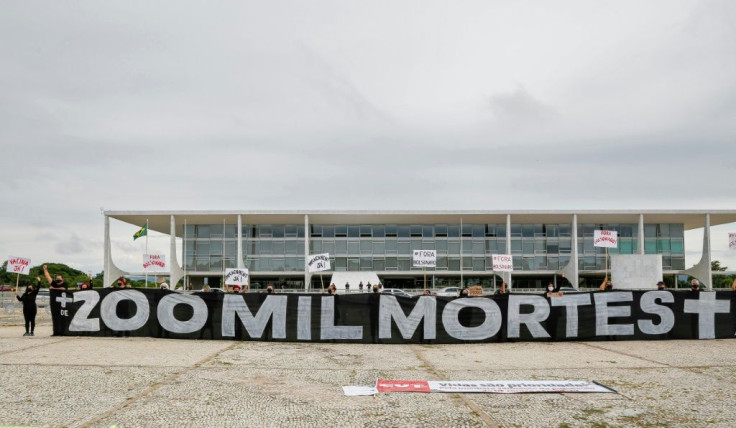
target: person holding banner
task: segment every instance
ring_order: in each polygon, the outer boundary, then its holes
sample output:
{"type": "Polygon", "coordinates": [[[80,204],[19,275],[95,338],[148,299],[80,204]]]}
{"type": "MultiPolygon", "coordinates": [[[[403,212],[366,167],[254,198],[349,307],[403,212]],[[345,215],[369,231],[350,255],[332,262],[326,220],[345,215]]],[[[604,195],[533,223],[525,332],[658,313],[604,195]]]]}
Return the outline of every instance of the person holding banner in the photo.
{"type": "Polygon", "coordinates": [[[25,327],[26,333],[22,336],[34,336],[35,324],[35,319],[37,312],[36,298],[41,286],[41,277],[36,277],[37,282],[35,286],[27,283],[25,291],[22,296],[18,294],[17,287],[15,292],[17,300],[23,303],[23,313],[25,321],[25,327]]]}
{"type": "Polygon", "coordinates": [[[47,265],[44,264],[42,268],[45,277],[49,284],[49,289],[54,290],[68,290],[69,286],[64,280],[61,274],[56,275],[53,280],[48,270],[47,265]]]}
{"type": "Polygon", "coordinates": [[[606,276],[601,284],[599,288],[602,291],[610,291],[613,289],[612,282],[613,281],[609,280],[607,276],[606,276]]]}
{"type": "Polygon", "coordinates": [[[507,286],[505,282],[501,282],[501,283],[498,289],[495,293],[495,295],[509,294],[508,293],[507,286]]]}

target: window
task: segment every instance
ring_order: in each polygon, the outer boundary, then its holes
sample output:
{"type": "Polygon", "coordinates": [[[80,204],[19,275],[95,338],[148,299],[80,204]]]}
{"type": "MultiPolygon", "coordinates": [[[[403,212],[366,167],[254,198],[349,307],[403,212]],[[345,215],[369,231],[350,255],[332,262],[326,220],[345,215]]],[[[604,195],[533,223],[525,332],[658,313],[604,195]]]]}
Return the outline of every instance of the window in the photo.
{"type": "Polygon", "coordinates": [[[398,260],[398,269],[401,271],[409,271],[411,268],[411,260],[407,257],[399,257],[398,260]]]}
{"type": "Polygon", "coordinates": [[[422,240],[421,247],[422,250],[434,250],[436,249],[434,240],[430,240],[424,239],[426,240],[422,240]]]}
{"type": "Polygon", "coordinates": [[[394,239],[387,239],[385,242],[386,253],[389,254],[396,254],[398,250],[397,243],[398,242],[394,239]]]}
{"type": "Polygon", "coordinates": [[[236,238],[237,232],[237,226],[235,225],[226,225],[225,228],[225,237],[228,238],[236,238]]]}
{"type": "Polygon", "coordinates": [[[373,262],[372,258],[368,257],[361,257],[360,260],[360,269],[364,271],[367,270],[373,270],[373,262]]]}
{"type": "Polygon", "coordinates": [[[284,232],[285,237],[297,237],[297,226],[295,225],[286,225],[285,228],[285,234],[284,232]]]}
{"type": "Polygon", "coordinates": [[[447,240],[443,239],[439,239],[435,241],[436,249],[436,250],[438,254],[447,254],[448,250],[448,247],[447,240]]]}
{"type": "Polygon", "coordinates": [[[372,243],[372,253],[375,255],[381,255],[385,254],[385,242],[381,240],[374,240],[372,243]]]}
{"type": "Polygon", "coordinates": [[[447,225],[440,224],[435,226],[435,236],[440,237],[447,237],[448,233],[448,229],[447,225]]]}
{"type": "Polygon", "coordinates": [[[496,233],[496,231],[495,224],[487,224],[486,227],[485,236],[489,237],[493,237],[497,236],[496,233]]]}
{"type": "Polygon", "coordinates": [[[355,257],[350,257],[352,258],[348,258],[348,271],[359,271],[360,269],[360,259],[355,257]]]}
{"type": "Polygon", "coordinates": [[[472,236],[476,238],[484,237],[485,235],[485,225],[483,224],[475,224],[471,227],[473,227],[472,232],[472,236]]]}
{"type": "Polygon", "coordinates": [[[358,242],[360,242],[360,254],[371,254],[372,252],[372,244],[371,240],[366,239],[362,239],[358,242]]]}
{"type": "Polygon", "coordinates": [[[335,244],[334,240],[324,240],[322,244],[322,252],[327,253],[331,254],[329,255],[334,255],[335,251],[335,244]]]}
{"type": "Polygon", "coordinates": [[[462,236],[465,237],[472,237],[473,231],[473,225],[471,224],[463,224],[462,227],[462,236]]]}
{"type": "Polygon", "coordinates": [[[285,245],[284,241],[280,240],[274,240],[272,244],[272,246],[273,254],[280,255],[284,254],[285,250],[285,248],[284,250],[285,245]]]}
{"type": "Polygon", "coordinates": [[[360,237],[372,237],[372,227],[369,225],[361,225],[360,228],[360,237]]]}
{"type": "Polygon", "coordinates": [[[406,238],[410,237],[410,226],[406,225],[401,225],[397,227],[398,231],[398,237],[406,238]]]}
{"type": "Polygon", "coordinates": [[[347,241],[342,239],[340,240],[336,240],[336,246],[335,250],[336,254],[346,254],[347,252],[347,241]]]}
{"type": "Polygon", "coordinates": [[[322,228],[322,236],[326,238],[331,238],[335,237],[335,227],[331,225],[324,225],[322,228]]]}
{"type": "Polygon", "coordinates": [[[386,225],[385,230],[386,237],[397,237],[397,226],[395,225],[386,225]]]}
{"type": "Polygon", "coordinates": [[[373,237],[377,237],[382,238],[385,236],[385,227],[382,225],[374,225],[373,228],[373,237]]]}
{"type": "Polygon", "coordinates": [[[360,226],[356,225],[349,225],[348,228],[348,237],[353,238],[358,238],[360,234],[360,226]]]}
{"type": "Polygon", "coordinates": [[[428,238],[434,237],[434,226],[430,225],[424,225],[422,228],[422,233],[425,238],[430,237],[428,238]]]}
{"type": "Polygon", "coordinates": [[[345,257],[336,257],[335,260],[335,270],[338,271],[343,271],[347,270],[347,258],[345,257]]]}
{"type": "Polygon", "coordinates": [[[411,225],[410,228],[411,237],[422,237],[422,226],[418,225],[411,225]]]}
{"type": "Polygon", "coordinates": [[[408,241],[399,241],[398,244],[398,253],[401,254],[408,254],[411,252],[410,247],[410,242],[408,241]]]}
{"type": "Polygon", "coordinates": [[[312,225],[311,228],[311,232],[310,236],[313,237],[321,237],[322,235],[322,226],[320,225],[312,225]]]}
{"type": "Polygon", "coordinates": [[[387,270],[397,270],[398,268],[398,259],[395,257],[386,257],[385,261],[386,269],[387,270]]]}
{"type": "Polygon", "coordinates": [[[283,238],[284,236],[284,226],[282,225],[274,225],[276,226],[272,226],[272,236],[275,238],[283,238]]]}
{"type": "Polygon", "coordinates": [[[336,226],[335,227],[335,237],[347,237],[347,225],[338,225],[336,226]]]}
{"type": "Polygon", "coordinates": [[[459,257],[452,257],[448,258],[448,270],[453,271],[459,271],[460,269],[460,261],[459,257]]]}
{"type": "Polygon", "coordinates": [[[348,254],[351,255],[358,255],[360,252],[360,242],[356,240],[350,240],[352,241],[348,241],[348,254]]]}
{"type": "Polygon", "coordinates": [[[472,270],[477,271],[484,271],[485,269],[485,261],[483,257],[473,257],[472,260],[472,270]]]}
{"type": "Polygon", "coordinates": [[[460,229],[459,225],[448,225],[448,237],[455,238],[459,237],[460,235],[460,229]]]}
{"type": "Polygon", "coordinates": [[[208,225],[196,225],[195,228],[195,236],[198,238],[210,238],[210,226],[208,225]]]}
{"type": "Polygon", "coordinates": [[[448,249],[447,253],[453,255],[458,255],[460,252],[460,244],[458,240],[451,240],[449,241],[448,242],[448,249]]]}
{"type": "Polygon", "coordinates": [[[529,237],[534,237],[535,229],[535,225],[533,224],[523,224],[522,227],[522,237],[528,238],[529,237]]]}
{"type": "Polygon", "coordinates": [[[386,269],[385,260],[382,258],[374,258],[373,261],[373,270],[380,271],[385,271],[386,269]]]}

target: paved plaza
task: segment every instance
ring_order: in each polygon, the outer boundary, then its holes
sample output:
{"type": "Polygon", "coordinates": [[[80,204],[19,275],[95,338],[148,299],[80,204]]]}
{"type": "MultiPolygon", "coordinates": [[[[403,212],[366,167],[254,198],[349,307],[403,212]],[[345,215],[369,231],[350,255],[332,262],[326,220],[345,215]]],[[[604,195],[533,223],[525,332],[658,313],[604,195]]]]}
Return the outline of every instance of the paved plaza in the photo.
{"type": "Polygon", "coordinates": [[[383,345],[209,341],[126,338],[51,337],[51,324],[44,311],[34,337],[22,337],[23,329],[16,315],[0,319],[0,426],[133,427],[163,426],[180,427],[248,427],[259,426],[312,427],[387,426],[466,427],[498,426],[549,427],[580,426],[735,426],[736,415],[736,340],[519,343],[451,345],[383,345]],[[344,397],[342,385],[373,385],[378,377],[391,379],[450,380],[594,380],[617,390],[620,394],[461,394],[383,393],[376,396],[344,397]]]}

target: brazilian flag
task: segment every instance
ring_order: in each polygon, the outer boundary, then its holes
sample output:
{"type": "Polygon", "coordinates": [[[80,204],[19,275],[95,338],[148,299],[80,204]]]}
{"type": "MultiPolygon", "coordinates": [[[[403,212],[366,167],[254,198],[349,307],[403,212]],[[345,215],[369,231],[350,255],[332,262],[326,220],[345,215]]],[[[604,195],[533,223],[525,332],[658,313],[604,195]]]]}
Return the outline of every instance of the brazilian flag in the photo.
{"type": "Polygon", "coordinates": [[[146,222],[133,236],[134,240],[135,240],[140,237],[148,235],[147,234],[147,232],[148,226],[146,222]]]}

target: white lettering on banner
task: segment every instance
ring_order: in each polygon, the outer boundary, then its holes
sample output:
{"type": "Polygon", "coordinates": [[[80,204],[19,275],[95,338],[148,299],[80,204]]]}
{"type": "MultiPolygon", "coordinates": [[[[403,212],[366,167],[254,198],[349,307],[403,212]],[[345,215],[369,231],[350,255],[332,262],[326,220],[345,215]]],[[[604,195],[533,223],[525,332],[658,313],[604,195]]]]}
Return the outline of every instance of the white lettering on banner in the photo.
{"type": "Polygon", "coordinates": [[[73,294],[74,303],[83,302],[82,306],[78,308],[70,323],[69,330],[72,331],[82,332],[87,331],[93,332],[100,331],[100,318],[89,318],[90,313],[96,306],[100,299],[99,293],[92,290],[87,290],[85,291],[79,291],[73,294]]]}
{"type": "Polygon", "coordinates": [[[311,272],[326,271],[331,269],[331,265],[329,255],[329,253],[323,253],[310,256],[307,263],[308,271],[311,272]]]}
{"type": "Polygon", "coordinates": [[[730,313],[730,300],[717,300],[715,292],[699,292],[699,300],[687,299],[684,302],[684,313],[697,313],[699,326],[699,339],[711,339],[715,338],[715,313],[730,313]]]}
{"type": "Polygon", "coordinates": [[[363,326],[335,326],[335,296],[327,296],[322,298],[321,303],[321,327],[320,340],[334,340],[338,339],[347,340],[358,340],[362,339],[363,333],[363,326]]]}
{"type": "Polygon", "coordinates": [[[504,272],[513,272],[513,256],[509,254],[492,254],[492,267],[493,271],[504,272]]]}
{"type": "MultiPolygon", "coordinates": [[[[101,318],[105,325],[112,330],[119,331],[130,331],[138,329],[144,326],[148,320],[150,311],[149,303],[146,297],[142,292],[135,290],[120,290],[108,294],[102,301],[100,311],[101,318]],[[120,318],[117,314],[117,308],[119,303],[123,303],[127,305],[133,304],[135,307],[135,314],[130,318],[120,318]]],[[[132,308],[128,305],[127,312],[130,313],[132,308]]]]}
{"type": "Polygon", "coordinates": [[[639,301],[640,307],[643,312],[659,316],[660,320],[659,324],[654,324],[653,320],[638,320],[637,324],[641,333],[655,335],[669,333],[674,326],[675,322],[674,312],[669,308],[665,306],[657,304],[657,299],[664,303],[674,303],[674,297],[671,292],[661,290],[646,292],[641,296],[639,301]]]}
{"type": "Polygon", "coordinates": [[[67,303],[73,303],[74,300],[73,297],[68,297],[66,292],[62,292],[61,296],[56,298],[56,301],[61,304],[61,308],[66,308],[67,303]]]}
{"type": "Polygon", "coordinates": [[[245,268],[240,269],[226,269],[225,276],[225,285],[238,285],[240,286],[245,285],[249,285],[249,270],[245,268]]]}
{"type": "Polygon", "coordinates": [[[30,273],[30,269],[31,259],[18,257],[9,256],[7,262],[6,272],[19,274],[23,275],[27,275],[30,273]]]}
{"type": "Polygon", "coordinates": [[[269,319],[272,318],[272,337],[275,339],[282,339],[286,337],[286,320],[287,300],[287,296],[275,296],[271,295],[267,296],[254,317],[248,307],[246,303],[243,295],[233,294],[227,294],[223,296],[222,317],[222,336],[229,337],[235,337],[235,317],[237,313],[250,338],[261,338],[265,329],[269,319]]]}
{"type": "Polygon", "coordinates": [[[578,337],[579,326],[578,307],[591,304],[590,294],[568,294],[561,296],[551,298],[551,306],[555,307],[560,306],[564,306],[566,311],[566,317],[567,321],[566,328],[566,338],[578,337]]]}
{"type": "Polygon", "coordinates": [[[601,336],[628,335],[633,335],[634,331],[634,324],[618,324],[612,325],[608,323],[609,318],[618,317],[629,317],[631,314],[631,306],[608,306],[608,302],[631,302],[634,295],[630,292],[606,292],[604,293],[597,293],[594,295],[596,315],[596,335],[601,336]]]}
{"type": "Polygon", "coordinates": [[[728,234],[729,238],[729,249],[732,250],[736,250],[736,233],[730,233],[728,234]]]}
{"type": "Polygon", "coordinates": [[[413,267],[436,267],[436,250],[413,250],[413,267]]]}
{"type": "Polygon", "coordinates": [[[460,298],[451,301],[446,304],[442,314],[442,322],[445,330],[451,337],[462,340],[483,340],[491,337],[497,334],[501,328],[502,320],[502,314],[500,308],[496,302],[490,299],[482,298],[460,298]],[[459,323],[459,312],[465,308],[479,308],[484,312],[485,318],[482,324],[475,327],[466,327],[459,323]]]}
{"type": "Polygon", "coordinates": [[[166,264],[165,255],[157,254],[143,254],[143,271],[150,271],[165,270],[167,266],[166,264]]]}
{"type": "Polygon", "coordinates": [[[298,308],[297,331],[297,340],[311,340],[311,303],[312,297],[308,296],[300,296],[298,300],[298,308]]]}
{"type": "Polygon", "coordinates": [[[424,320],[423,340],[432,340],[436,338],[436,299],[432,297],[426,296],[419,297],[409,316],[407,317],[395,296],[385,295],[380,295],[379,324],[379,338],[384,339],[390,339],[392,336],[391,331],[392,319],[396,324],[403,338],[408,339],[412,338],[420,322],[424,320]]]}
{"type": "Polygon", "coordinates": [[[598,230],[594,230],[594,247],[600,247],[617,248],[618,240],[617,231],[598,230]]]}
{"type": "Polygon", "coordinates": [[[525,323],[533,338],[550,338],[549,333],[544,329],[540,323],[548,318],[550,313],[550,308],[546,299],[540,296],[526,295],[510,295],[508,303],[508,327],[507,329],[509,338],[516,338],[520,337],[520,325],[525,323]],[[521,305],[528,305],[534,308],[531,313],[521,313],[520,308],[521,305]]]}
{"type": "Polygon", "coordinates": [[[206,303],[199,297],[195,295],[190,295],[173,293],[165,296],[160,300],[157,306],[157,316],[159,324],[165,329],[170,332],[183,334],[190,333],[200,330],[206,323],[208,316],[208,309],[206,303]],[[186,321],[178,320],[173,313],[175,306],[180,304],[190,306],[193,311],[192,317],[186,321]]]}

